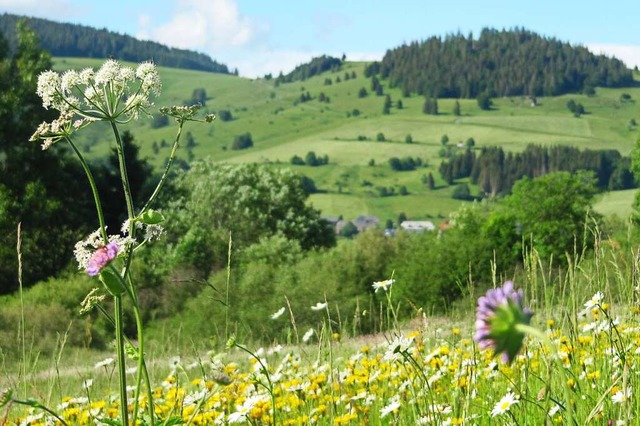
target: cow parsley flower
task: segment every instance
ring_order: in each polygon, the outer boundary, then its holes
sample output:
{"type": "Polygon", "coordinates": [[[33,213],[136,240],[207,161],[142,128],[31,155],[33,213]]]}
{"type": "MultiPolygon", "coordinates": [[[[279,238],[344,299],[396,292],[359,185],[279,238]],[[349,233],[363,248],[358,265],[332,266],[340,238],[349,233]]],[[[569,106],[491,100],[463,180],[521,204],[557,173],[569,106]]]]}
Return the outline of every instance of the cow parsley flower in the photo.
{"type": "Polygon", "coordinates": [[[524,306],[522,290],[514,291],[513,282],[507,280],[502,287],[489,290],[486,295],[479,298],[475,325],[476,331],[474,338],[481,348],[492,348],[496,354],[502,353],[502,359],[507,362],[511,362],[519,351],[524,340],[525,334],[518,326],[523,325],[528,326],[533,315],[531,310],[524,306]]]}

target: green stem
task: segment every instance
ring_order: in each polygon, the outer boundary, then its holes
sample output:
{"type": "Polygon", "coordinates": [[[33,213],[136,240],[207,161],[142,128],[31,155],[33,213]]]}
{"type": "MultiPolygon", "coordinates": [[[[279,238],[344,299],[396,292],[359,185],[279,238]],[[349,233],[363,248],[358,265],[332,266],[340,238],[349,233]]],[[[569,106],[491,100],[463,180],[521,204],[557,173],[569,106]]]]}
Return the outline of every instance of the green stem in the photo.
{"type": "Polygon", "coordinates": [[[110,123],[116,139],[116,147],[120,173],[127,207],[128,217],[130,221],[129,224],[129,234],[132,239],[134,236],[135,227],[133,222],[134,216],[134,210],[132,197],[126,167],[126,162],[124,152],[123,143],[116,124],[113,120],[110,123]]]}
{"type": "Polygon", "coordinates": [[[125,355],[123,333],[123,313],[122,300],[121,296],[114,296],[116,335],[116,347],[118,363],[118,370],[120,386],[121,420],[122,425],[129,425],[128,420],[128,405],[127,400],[125,355]]]}
{"type": "Polygon", "coordinates": [[[108,237],[106,233],[106,226],[103,211],[101,204],[97,187],[91,171],[88,164],[81,153],[71,139],[67,137],[66,140],[72,148],[79,159],[82,166],[89,181],[94,199],[98,217],[100,229],[105,245],[108,241],[108,237]]]}
{"type": "Polygon", "coordinates": [[[267,381],[268,385],[269,386],[265,385],[259,381],[257,382],[267,389],[271,397],[272,408],[273,414],[272,421],[272,425],[275,426],[276,424],[276,404],[275,395],[272,382],[270,376],[269,372],[267,368],[264,364],[261,359],[248,349],[241,345],[236,343],[235,346],[249,354],[252,357],[259,363],[262,371],[267,381]]]}
{"type": "Polygon", "coordinates": [[[138,367],[136,381],[135,401],[134,405],[133,422],[135,424],[137,418],[139,406],[140,384],[144,376],[147,391],[148,407],[150,420],[150,424],[154,425],[154,405],[153,392],[150,381],[144,358],[144,353],[145,341],[144,337],[142,317],[139,306],[137,302],[137,298],[134,299],[135,294],[132,281],[129,274],[128,282],[134,301],[133,306],[136,323],[138,342],[138,367]]]}
{"type": "Polygon", "coordinates": [[[153,192],[149,199],[141,210],[141,214],[148,210],[157,197],[161,190],[164,185],[177,153],[177,149],[178,149],[182,131],[184,125],[184,121],[180,121],[178,129],[167,164],[159,182],[153,192]]]}
{"type": "Polygon", "coordinates": [[[27,406],[40,409],[48,413],[54,417],[59,421],[65,426],[69,426],[67,422],[55,412],[49,408],[35,401],[28,400],[24,401],[13,399],[12,398],[11,402],[18,404],[27,406]]]}

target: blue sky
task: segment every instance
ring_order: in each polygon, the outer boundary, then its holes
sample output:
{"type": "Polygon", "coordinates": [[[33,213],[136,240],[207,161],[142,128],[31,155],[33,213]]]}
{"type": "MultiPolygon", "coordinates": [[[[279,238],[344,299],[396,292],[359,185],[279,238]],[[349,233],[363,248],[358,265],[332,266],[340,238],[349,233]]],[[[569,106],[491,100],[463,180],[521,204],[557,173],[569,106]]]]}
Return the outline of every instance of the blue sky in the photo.
{"type": "Polygon", "coordinates": [[[232,68],[237,68],[242,76],[255,77],[270,73],[287,72],[314,56],[325,54],[340,56],[344,53],[350,60],[365,60],[380,59],[386,51],[404,43],[457,32],[478,34],[483,27],[502,29],[519,26],[546,36],[586,46],[595,52],[616,56],[632,67],[640,64],[640,0],[622,0],[610,3],[590,0],[577,1],[549,0],[527,1],[487,0],[418,1],[414,0],[296,0],[127,0],[0,0],[0,11],[88,25],[205,53],[232,68]]]}

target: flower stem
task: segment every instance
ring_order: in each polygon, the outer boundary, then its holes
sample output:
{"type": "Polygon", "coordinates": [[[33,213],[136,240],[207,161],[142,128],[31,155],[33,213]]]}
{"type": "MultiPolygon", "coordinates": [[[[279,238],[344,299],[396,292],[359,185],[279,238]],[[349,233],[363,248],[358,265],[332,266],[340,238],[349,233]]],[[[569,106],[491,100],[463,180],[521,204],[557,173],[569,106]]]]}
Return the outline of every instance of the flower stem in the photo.
{"type": "Polygon", "coordinates": [[[96,207],[101,234],[105,244],[108,242],[108,237],[106,233],[106,227],[103,210],[101,204],[96,184],[91,171],[88,164],[81,153],[76,146],[72,140],[72,139],[67,137],[66,140],[72,148],[79,159],[82,166],[89,181],[94,199],[94,202],[96,207]]]}
{"type": "Polygon", "coordinates": [[[135,227],[133,222],[134,216],[134,210],[132,197],[127,173],[123,142],[115,122],[111,121],[110,123],[116,140],[116,147],[120,173],[127,207],[128,217],[130,221],[129,226],[129,234],[132,238],[134,237],[135,227]]]}
{"type": "Polygon", "coordinates": [[[120,397],[121,411],[120,415],[122,425],[128,425],[128,405],[127,400],[125,355],[123,333],[123,313],[122,300],[121,296],[114,296],[114,302],[116,333],[116,347],[119,379],[120,385],[120,397]]]}
{"type": "Polygon", "coordinates": [[[179,125],[176,136],[173,143],[172,150],[160,180],[157,185],[149,199],[141,210],[141,214],[148,210],[157,197],[167,179],[170,170],[175,159],[184,124],[184,121],[179,121],[179,125]]]}

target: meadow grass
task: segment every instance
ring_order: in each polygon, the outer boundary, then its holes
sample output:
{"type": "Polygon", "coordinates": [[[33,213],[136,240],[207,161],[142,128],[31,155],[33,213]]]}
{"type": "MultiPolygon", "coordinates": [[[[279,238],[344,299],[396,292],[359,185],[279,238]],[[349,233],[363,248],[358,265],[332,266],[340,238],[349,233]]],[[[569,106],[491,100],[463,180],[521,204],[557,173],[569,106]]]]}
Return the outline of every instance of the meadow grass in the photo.
{"type": "MultiPolygon", "coordinates": [[[[299,335],[291,342],[274,340],[270,346],[258,347],[250,342],[233,341],[225,351],[218,346],[206,351],[195,350],[200,336],[178,336],[172,332],[149,344],[149,369],[155,384],[156,412],[160,417],[180,419],[186,424],[199,425],[237,423],[262,424],[394,424],[405,425],[428,424],[516,424],[523,425],[560,424],[635,424],[640,403],[634,395],[639,384],[636,372],[640,358],[640,315],[637,284],[638,251],[630,251],[597,239],[594,252],[574,254],[563,268],[550,268],[532,251],[527,254],[521,271],[514,276],[517,287],[524,290],[525,302],[534,312],[532,324],[542,337],[529,336],[512,364],[500,361],[490,349],[480,350],[472,338],[475,301],[485,290],[467,282],[465,296],[445,316],[431,316],[418,309],[410,322],[398,322],[393,292],[402,282],[386,285],[386,301],[376,314],[381,316],[386,329],[375,335],[351,336],[347,320],[337,329],[328,327],[336,319],[329,294],[325,306],[318,305],[318,324],[310,330],[295,330],[295,323],[289,323],[290,331],[299,335]],[[191,340],[193,349],[183,342],[191,340]]],[[[81,425],[114,419],[118,410],[113,373],[113,362],[103,359],[104,354],[61,347],[59,354],[31,366],[27,378],[5,374],[2,385],[16,389],[15,399],[23,398],[20,380],[27,381],[26,396],[36,396],[58,412],[67,423],[81,425]]],[[[8,424],[46,425],[46,416],[10,403],[6,412],[8,424]]]]}
{"type": "MultiPolygon", "coordinates": [[[[348,219],[367,213],[383,217],[395,217],[402,211],[412,211],[410,219],[422,219],[439,212],[447,216],[459,203],[444,200],[451,190],[439,192],[420,191],[420,174],[414,182],[403,181],[428,209],[414,208],[393,197],[379,198],[369,192],[357,189],[367,172],[367,164],[372,159],[380,166],[392,156],[421,156],[429,165],[428,171],[438,180],[440,140],[446,133],[452,146],[473,137],[477,147],[500,146],[507,151],[521,152],[528,144],[553,145],[570,145],[583,149],[617,149],[624,155],[629,155],[637,137],[637,131],[627,125],[630,119],[640,122],[640,87],[614,89],[598,88],[594,97],[578,94],[538,98],[536,108],[526,97],[494,98],[492,111],[481,111],[474,99],[460,99],[462,116],[453,116],[454,99],[438,99],[439,115],[429,116],[422,113],[424,98],[420,96],[403,97],[399,89],[387,87],[387,81],[382,82],[385,92],[392,98],[393,106],[389,115],[382,115],[384,96],[377,96],[370,90],[371,81],[363,76],[365,63],[347,62],[340,71],[323,73],[303,81],[276,85],[274,80],[248,79],[235,76],[168,68],[159,68],[163,83],[163,93],[157,101],[158,105],[183,104],[195,88],[204,88],[209,98],[204,109],[211,111],[230,110],[234,118],[230,122],[217,121],[214,126],[190,129],[197,145],[190,151],[194,159],[210,157],[219,161],[240,162],[255,161],[286,165],[294,154],[303,157],[309,151],[328,156],[334,168],[331,172],[305,167],[295,169],[317,180],[316,184],[324,193],[322,199],[336,197],[341,200],[320,202],[325,216],[343,216],[348,219]],[[254,143],[252,148],[240,151],[230,150],[234,136],[251,132],[254,143]],[[588,113],[579,118],[573,117],[565,105],[570,98],[583,104],[588,113]],[[308,91],[312,97],[311,101],[299,103],[300,95],[308,91]],[[344,81],[344,73],[356,72],[357,78],[344,81]],[[383,133],[388,142],[375,142],[377,133],[383,133]],[[370,94],[359,99],[358,92],[363,86],[370,94]],[[337,191],[336,181],[341,181],[348,191],[337,191]],[[320,92],[329,97],[329,102],[318,102],[320,92]],[[406,135],[412,135],[415,144],[404,144],[406,135]],[[619,100],[624,92],[633,100],[626,102],[619,100]],[[366,136],[368,141],[357,141],[358,136],[366,136]],[[399,100],[404,104],[402,109],[396,108],[399,100]],[[355,108],[361,113],[357,116],[351,115],[355,108]],[[345,203],[345,197],[352,197],[351,203],[345,203]],[[327,77],[334,83],[325,86],[327,77]],[[358,212],[352,206],[363,207],[358,212]]],[[[169,148],[160,148],[157,154],[152,151],[153,142],[171,141],[175,135],[169,126],[153,130],[147,122],[131,129],[143,155],[157,169],[169,155],[169,148]]],[[[104,132],[97,127],[88,131],[82,143],[94,158],[109,153],[108,143],[99,144],[104,132]]],[[[55,58],[56,70],[100,65],[100,60],[78,58],[55,58]]],[[[374,186],[391,186],[410,175],[389,172],[367,177],[374,186]]],[[[183,149],[178,156],[187,158],[183,149]]]]}
{"type": "Polygon", "coordinates": [[[598,197],[593,207],[595,211],[605,216],[617,216],[622,219],[627,219],[633,212],[633,201],[637,192],[637,189],[630,189],[621,191],[608,192],[598,197]]]}

